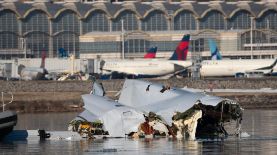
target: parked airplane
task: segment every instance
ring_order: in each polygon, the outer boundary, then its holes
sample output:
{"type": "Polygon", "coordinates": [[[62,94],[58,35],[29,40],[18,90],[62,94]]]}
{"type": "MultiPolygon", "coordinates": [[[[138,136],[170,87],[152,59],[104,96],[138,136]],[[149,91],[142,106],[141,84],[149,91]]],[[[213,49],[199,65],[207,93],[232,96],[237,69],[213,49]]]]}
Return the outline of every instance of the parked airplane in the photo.
{"type": "Polygon", "coordinates": [[[169,60],[159,60],[155,59],[145,60],[146,59],[140,60],[125,60],[109,61],[105,61],[103,60],[100,64],[100,70],[101,68],[103,74],[120,73],[122,73],[126,75],[131,75],[139,78],[148,77],[157,77],[166,75],[171,74],[182,71],[186,69],[190,66],[192,65],[191,61],[185,61],[187,56],[189,43],[190,35],[184,35],[181,41],[177,47],[173,54],[169,60]]]}
{"type": "Polygon", "coordinates": [[[22,80],[39,80],[44,79],[46,74],[48,74],[48,72],[45,68],[45,64],[46,54],[45,52],[42,52],[42,58],[40,67],[25,67],[24,65],[20,65],[18,68],[18,72],[22,80]]]}
{"type": "Polygon", "coordinates": [[[222,77],[226,76],[233,77],[240,75],[240,76],[244,76],[248,73],[253,72],[258,72],[263,74],[264,75],[268,75],[272,74],[276,65],[277,61],[277,59],[237,59],[235,60],[206,60],[201,63],[200,75],[203,77],[222,77]]]}
{"type": "Polygon", "coordinates": [[[152,47],[148,49],[146,54],[144,56],[145,59],[151,58],[149,59],[154,58],[156,58],[157,47],[152,47]]]}
{"type": "Polygon", "coordinates": [[[214,60],[221,60],[222,58],[219,50],[216,43],[213,39],[209,39],[209,46],[211,54],[211,59],[214,60]]]}

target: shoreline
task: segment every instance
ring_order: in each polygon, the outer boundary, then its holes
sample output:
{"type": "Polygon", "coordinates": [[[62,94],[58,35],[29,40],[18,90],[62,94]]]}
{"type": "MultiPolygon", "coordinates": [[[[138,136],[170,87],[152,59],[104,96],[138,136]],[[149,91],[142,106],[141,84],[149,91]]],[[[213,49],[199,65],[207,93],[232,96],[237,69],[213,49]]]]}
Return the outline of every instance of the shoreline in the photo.
{"type": "MultiPolygon", "coordinates": [[[[11,91],[14,96],[14,100],[12,104],[6,106],[6,109],[14,110],[19,113],[30,113],[53,112],[81,112],[83,109],[83,103],[81,97],[82,94],[89,94],[92,85],[91,81],[61,81],[63,82],[54,81],[0,81],[0,92],[5,91],[3,92],[11,91]]],[[[236,101],[245,109],[277,109],[277,83],[275,79],[250,79],[226,80],[222,79],[210,80],[202,80],[194,81],[187,79],[179,79],[159,80],[147,79],[147,81],[151,81],[181,88],[188,87],[196,90],[197,91],[202,91],[206,90],[206,93],[217,96],[231,99],[236,101]],[[212,92],[209,92],[208,87],[211,82],[215,85],[212,92]]],[[[115,99],[114,95],[122,88],[124,80],[107,80],[98,82],[102,82],[108,97],[115,99]]],[[[6,103],[7,103],[9,99],[5,97],[6,103]]]]}
{"type": "MultiPolygon", "coordinates": [[[[81,112],[83,109],[83,103],[81,98],[81,94],[87,94],[83,92],[57,92],[53,94],[53,92],[18,92],[14,94],[14,98],[16,98],[12,104],[6,106],[6,110],[7,109],[13,110],[19,113],[34,113],[55,112],[81,112]]],[[[266,94],[264,93],[239,93],[241,92],[231,93],[213,92],[209,94],[221,97],[230,99],[235,100],[245,109],[277,109],[277,93],[266,94]]],[[[107,97],[114,98],[115,93],[107,93],[107,97]]]]}

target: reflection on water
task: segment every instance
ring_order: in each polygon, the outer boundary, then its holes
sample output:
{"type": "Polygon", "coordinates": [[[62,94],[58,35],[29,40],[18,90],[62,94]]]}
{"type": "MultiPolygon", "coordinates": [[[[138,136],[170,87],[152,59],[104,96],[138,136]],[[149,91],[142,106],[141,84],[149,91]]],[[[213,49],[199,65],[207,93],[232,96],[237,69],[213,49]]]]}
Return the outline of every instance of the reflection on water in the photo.
{"type": "MultiPolygon", "coordinates": [[[[243,131],[249,133],[251,136],[245,139],[229,138],[223,141],[180,141],[166,138],[144,139],[130,139],[126,138],[112,139],[86,140],[79,141],[47,140],[43,142],[39,142],[38,140],[32,140],[8,143],[0,143],[0,154],[21,154],[19,153],[28,154],[129,154],[175,154],[276,154],[277,150],[277,111],[271,110],[245,110],[243,124],[243,131]]],[[[16,128],[19,129],[34,129],[43,128],[47,130],[65,130],[68,122],[78,114],[76,113],[63,113],[61,114],[25,114],[19,116],[19,122],[16,128]]]]}
{"type": "Polygon", "coordinates": [[[48,113],[28,114],[18,114],[18,122],[15,128],[15,130],[30,130],[43,129],[49,131],[63,131],[67,130],[68,124],[71,120],[75,118],[79,113],[73,112],[69,112],[67,113],[48,113]]]}

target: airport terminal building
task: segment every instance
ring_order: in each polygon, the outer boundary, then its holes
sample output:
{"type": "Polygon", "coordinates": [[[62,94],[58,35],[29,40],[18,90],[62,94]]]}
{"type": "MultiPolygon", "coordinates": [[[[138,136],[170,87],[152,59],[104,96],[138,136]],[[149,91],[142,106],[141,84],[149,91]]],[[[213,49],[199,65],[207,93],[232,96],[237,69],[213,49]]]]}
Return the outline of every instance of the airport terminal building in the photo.
{"type": "Polygon", "coordinates": [[[13,0],[4,0],[0,2],[0,59],[9,59],[27,57],[39,58],[44,50],[50,58],[54,58],[59,57],[59,49],[63,48],[71,54],[73,54],[78,58],[90,59],[101,58],[105,59],[122,57],[123,53],[126,58],[133,58],[142,57],[145,53],[147,48],[154,46],[158,47],[157,56],[166,58],[170,56],[181,38],[185,34],[191,34],[190,51],[189,59],[192,53],[194,55],[199,56],[203,59],[208,59],[210,55],[208,44],[208,39],[211,38],[215,39],[223,57],[234,58],[266,58],[277,57],[277,3],[269,1],[241,1],[237,2],[215,1],[202,2],[181,0],[139,1],[126,1],[122,2],[79,0],[66,0],[62,1],[40,0],[27,1],[13,0]]]}

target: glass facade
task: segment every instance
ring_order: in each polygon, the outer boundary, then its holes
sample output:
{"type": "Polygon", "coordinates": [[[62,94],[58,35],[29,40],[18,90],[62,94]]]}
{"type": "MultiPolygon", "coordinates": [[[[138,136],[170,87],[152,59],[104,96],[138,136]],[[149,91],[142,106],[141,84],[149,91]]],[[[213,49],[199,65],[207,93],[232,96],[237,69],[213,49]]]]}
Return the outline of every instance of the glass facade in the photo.
{"type": "Polygon", "coordinates": [[[79,34],[80,31],[79,28],[80,25],[78,17],[75,12],[74,12],[70,10],[65,10],[67,11],[63,11],[58,17],[53,20],[53,33],[61,32],[65,31],[69,31],[74,33],[79,34]]]}
{"type": "Polygon", "coordinates": [[[138,20],[135,13],[131,11],[124,11],[122,12],[121,12],[119,16],[116,19],[112,20],[112,31],[121,31],[122,27],[121,28],[122,21],[120,20],[123,20],[124,30],[129,31],[139,30],[138,29],[138,20]]]}
{"type": "Polygon", "coordinates": [[[65,10],[67,11],[63,11],[58,17],[53,20],[53,31],[54,35],[53,40],[53,53],[54,57],[58,56],[58,51],[60,48],[64,48],[68,53],[70,56],[70,54],[74,54],[77,58],[79,55],[79,37],[80,31],[79,26],[80,28],[80,23],[78,17],[76,13],[70,10],[65,10]]]}
{"type": "Polygon", "coordinates": [[[103,11],[98,10],[96,11],[91,12],[89,16],[82,21],[83,29],[83,34],[84,34],[95,31],[109,31],[109,21],[107,17],[105,12],[103,11]]]}
{"type": "Polygon", "coordinates": [[[80,49],[82,52],[83,53],[93,53],[93,51],[101,52],[105,53],[116,52],[121,51],[121,42],[112,42],[108,41],[106,42],[80,42],[80,49]]]}
{"type": "Polygon", "coordinates": [[[23,37],[21,38],[25,38],[27,41],[27,50],[30,50],[31,52],[31,57],[37,58],[41,57],[41,53],[42,51],[46,52],[47,56],[49,56],[49,22],[47,14],[45,12],[38,10],[34,10],[36,11],[32,11],[26,18],[22,19],[22,29],[23,37]]]}
{"type": "Polygon", "coordinates": [[[0,31],[7,31],[15,33],[19,32],[18,31],[18,23],[17,18],[15,13],[9,10],[3,10],[5,11],[0,11],[0,31]]]}
{"type": "Polygon", "coordinates": [[[49,54],[49,35],[45,33],[39,32],[31,32],[33,33],[29,33],[23,38],[26,38],[27,42],[27,49],[30,50],[31,50],[31,57],[37,58],[41,57],[41,52],[45,51],[48,58],[49,54]]]}
{"type": "Polygon", "coordinates": [[[126,41],[125,42],[125,49],[124,49],[126,53],[142,53],[146,52],[147,48],[149,48],[149,41],[142,39],[130,39],[126,41]]]}
{"type": "Polygon", "coordinates": [[[77,58],[79,55],[79,36],[72,32],[62,32],[55,36],[54,35],[53,42],[53,46],[54,56],[56,57],[58,56],[58,52],[60,48],[61,48],[65,49],[68,53],[68,55],[72,55],[72,54],[76,56],[77,58]]]}
{"type": "Polygon", "coordinates": [[[192,52],[200,52],[204,51],[205,43],[204,38],[198,38],[200,39],[192,40],[191,39],[190,45],[191,45],[189,50],[192,52]]]}
{"type": "Polygon", "coordinates": [[[174,19],[174,30],[196,30],[196,21],[192,13],[188,11],[182,11],[182,12],[175,16],[174,19]]]}
{"type": "MultiPolygon", "coordinates": [[[[253,46],[253,50],[261,50],[263,49],[262,45],[264,44],[262,43],[267,43],[267,38],[266,40],[267,36],[266,33],[265,33],[261,31],[253,31],[253,35],[252,42],[254,44],[253,46]]],[[[250,31],[248,31],[246,32],[241,35],[241,47],[242,45],[241,49],[244,50],[250,50],[251,47],[246,45],[251,43],[250,36],[250,31]]]]}
{"type": "Polygon", "coordinates": [[[14,49],[18,48],[18,45],[19,39],[17,35],[17,34],[10,32],[0,32],[0,49],[14,49]]]}
{"type": "Polygon", "coordinates": [[[213,10],[214,11],[209,11],[204,17],[200,19],[200,29],[209,29],[220,30],[224,30],[225,28],[225,22],[223,14],[221,12],[213,10]]]}
{"type": "Polygon", "coordinates": [[[277,11],[273,10],[268,10],[270,11],[265,12],[260,18],[256,19],[256,28],[261,29],[272,29],[276,31],[277,29],[277,11]]]}
{"type": "Polygon", "coordinates": [[[250,29],[251,23],[251,14],[247,11],[246,11],[242,10],[244,11],[239,11],[233,16],[228,21],[228,28],[229,30],[238,29],[250,29]]]}
{"type": "Polygon", "coordinates": [[[180,41],[151,41],[150,43],[150,47],[156,46],[157,48],[158,46],[158,51],[160,52],[171,51],[173,52],[176,48],[179,42],[180,41]]]}
{"type": "Polygon", "coordinates": [[[4,11],[0,11],[0,50],[3,49],[14,49],[18,48],[18,39],[19,41],[18,34],[18,22],[16,14],[12,11],[8,10],[2,10],[4,11]]]}
{"type": "Polygon", "coordinates": [[[142,30],[145,31],[164,31],[168,30],[168,21],[165,17],[164,13],[161,11],[155,10],[157,11],[152,11],[147,17],[142,20],[142,30]]]}
{"type": "Polygon", "coordinates": [[[47,14],[42,11],[36,10],[37,11],[32,11],[26,18],[22,20],[22,32],[25,33],[36,31],[38,31],[42,32],[49,33],[49,23],[47,14]]]}

